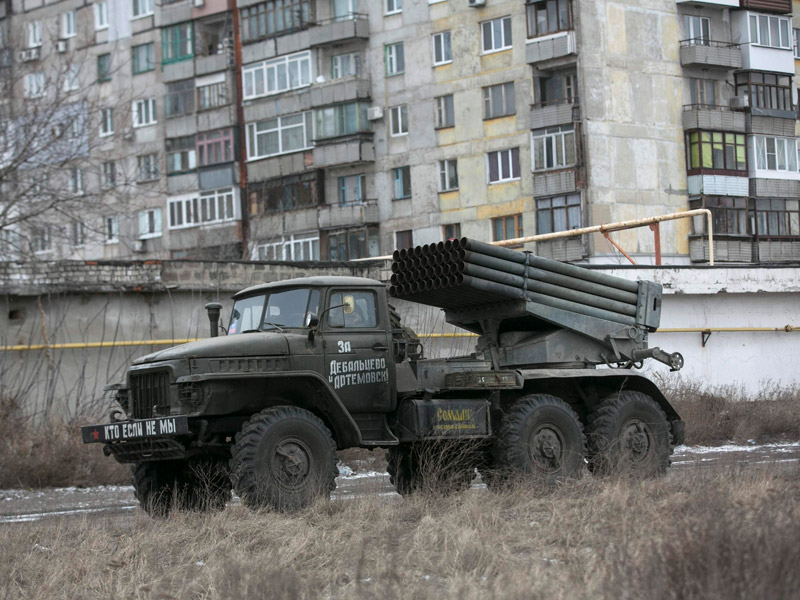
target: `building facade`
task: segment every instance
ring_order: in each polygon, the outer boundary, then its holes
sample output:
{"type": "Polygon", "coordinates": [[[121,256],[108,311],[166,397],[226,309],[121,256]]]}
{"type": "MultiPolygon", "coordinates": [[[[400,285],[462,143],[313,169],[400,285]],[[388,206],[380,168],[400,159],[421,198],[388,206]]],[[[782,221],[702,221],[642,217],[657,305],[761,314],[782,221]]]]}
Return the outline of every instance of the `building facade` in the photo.
{"type": "MultiPolygon", "coordinates": [[[[460,236],[493,241],[700,208],[714,213],[715,260],[742,263],[800,261],[800,179],[795,72],[800,53],[790,0],[733,0],[612,2],[607,0],[179,0],[156,5],[152,0],[10,0],[3,5],[0,71],[11,84],[3,87],[4,119],[17,125],[48,106],[49,159],[24,162],[8,173],[8,189],[24,190],[34,201],[45,170],[49,189],[64,195],[55,206],[82,206],[4,228],[42,258],[178,258],[336,261],[385,255],[395,249],[460,236]]],[[[702,219],[661,225],[664,261],[683,264],[708,262],[707,233],[702,219]]],[[[530,245],[537,253],[561,260],[617,261],[618,254],[603,236],[584,236],[530,245]]],[[[654,251],[652,233],[645,228],[613,234],[625,250],[647,262],[654,251]]]]}

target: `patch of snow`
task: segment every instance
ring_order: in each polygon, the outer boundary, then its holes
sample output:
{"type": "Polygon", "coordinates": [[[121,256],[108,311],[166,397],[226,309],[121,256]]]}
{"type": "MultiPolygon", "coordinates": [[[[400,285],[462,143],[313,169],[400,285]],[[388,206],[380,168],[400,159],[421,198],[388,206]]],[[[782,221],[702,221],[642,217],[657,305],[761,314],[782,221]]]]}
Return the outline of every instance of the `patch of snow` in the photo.
{"type": "Polygon", "coordinates": [[[687,446],[683,445],[675,448],[675,454],[703,454],[733,452],[752,452],[762,450],[777,452],[789,452],[796,448],[800,448],[800,442],[792,443],[777,443],[758,445],[743,445],[727,444],[720,446],[687,446]]]}

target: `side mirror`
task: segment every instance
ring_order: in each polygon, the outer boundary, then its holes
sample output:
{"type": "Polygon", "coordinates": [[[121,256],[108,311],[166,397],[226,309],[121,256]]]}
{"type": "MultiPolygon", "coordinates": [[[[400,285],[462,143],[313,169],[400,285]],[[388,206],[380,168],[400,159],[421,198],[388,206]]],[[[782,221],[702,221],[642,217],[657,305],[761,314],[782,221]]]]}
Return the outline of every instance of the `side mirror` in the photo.
{"type": "Polygon", "coordinates": [[[311,344],[314,342],[316,329],[319,324],[319,316],[315,313],[310,311],[306,314],[304,322],[305,327],[309,329],[308,336],[308,343],[311,344]]]}

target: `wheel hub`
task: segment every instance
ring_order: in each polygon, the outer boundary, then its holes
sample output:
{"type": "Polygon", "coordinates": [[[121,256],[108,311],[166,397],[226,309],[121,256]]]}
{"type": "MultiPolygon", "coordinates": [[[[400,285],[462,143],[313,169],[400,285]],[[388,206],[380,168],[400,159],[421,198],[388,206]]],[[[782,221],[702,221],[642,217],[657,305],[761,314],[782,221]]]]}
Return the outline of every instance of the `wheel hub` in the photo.
{"type": "Polygon", "coordinates": [[[274,460],[275,472],[281,481],[290,485],[296,485],[302,483],[309,473],[310,467],[310,458],[307,449],[295,441],[285,441],[276,446],[274,460]]]}
{"type": "Polygon", "coordinates": [[[639,462],[643,460],[648,456],[651,446],[651,438],[649,429],[646,424],[637,419],[635,419],[626,424],[623,436],[624,446],[633,462],[639,462]]]}
{"type": "Polygon", "coordinates": [[[532,461],[536,467],[547,472],[554,472],[559,470],[562,466],[563,454],[563,444],[561,435],[556,429],[549,426],[543,426],[536,431],[533,437],[532,444],[530,444],[532,461]]]}

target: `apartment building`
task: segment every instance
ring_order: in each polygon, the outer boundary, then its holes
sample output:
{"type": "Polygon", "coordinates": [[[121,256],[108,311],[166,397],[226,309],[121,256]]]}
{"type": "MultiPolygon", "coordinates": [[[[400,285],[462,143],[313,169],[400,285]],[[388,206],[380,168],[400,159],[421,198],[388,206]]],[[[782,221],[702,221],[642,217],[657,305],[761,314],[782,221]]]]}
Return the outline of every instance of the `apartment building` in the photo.
{"type": "MultiPolygon", "coordinates": [[[[800,190],[795,73],[798,45],[790,0],[719,0],[624,3],[578,0],[184,0],[156,4],[151,0],[58,1],[10,0],[0,21],[4,51],[0,64],[17,83],[3,101],[13,121],[58,87],[58,120],[69,124],[69,154],[57,174],[62,192],[85,199],[87,210],[32,228],[29,245],[40,255],[73,258],[153,257],[336,261],[389,254],[394,249],[463,235],[492,241],[703,207],[713,211],[716,261],[763,263],[800,260],[800,190]]],[[[708,261],[707,231],[701,219],[661,225],[664,260],[678,264],[708,261]]],[[[606,262],[619,256],[609,242],[600,235],[538,243],[535,252],[558,259],[606,262]]],[[[613,235],[629,253],[648,261],[654,250],[652,233],[645,228],[613,235]]],[[[31,189],[34,174],[16,177],[31,189]]]]}

